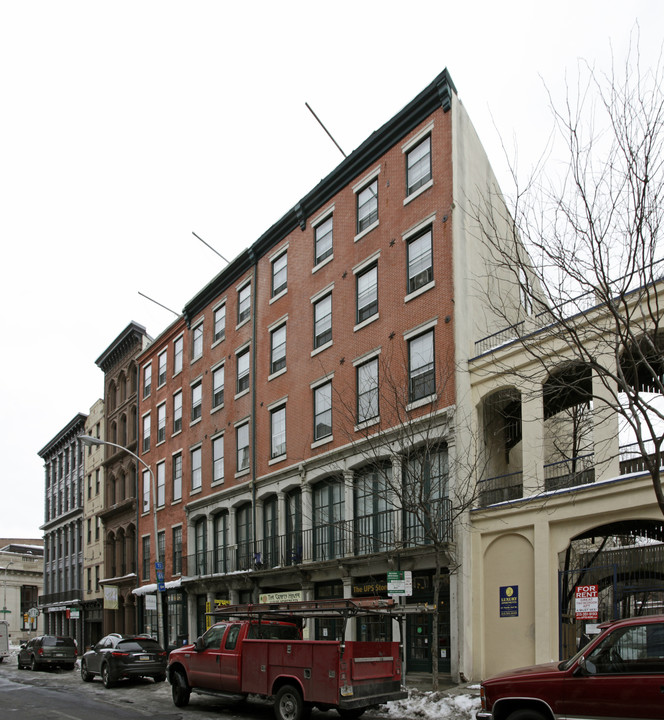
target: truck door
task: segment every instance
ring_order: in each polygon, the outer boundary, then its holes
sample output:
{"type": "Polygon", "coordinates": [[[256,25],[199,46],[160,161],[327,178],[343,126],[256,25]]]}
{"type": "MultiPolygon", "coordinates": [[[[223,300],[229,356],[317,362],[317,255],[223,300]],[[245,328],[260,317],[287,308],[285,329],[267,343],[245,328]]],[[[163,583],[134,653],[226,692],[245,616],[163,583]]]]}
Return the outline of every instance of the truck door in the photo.
{"type": "Polygon", "coordinates": [[[241,683],[240,672],[241,668],[240,655],[241,643],[239,639],[240,632],[242,625],[238,623],[230,624],[220,655],[220,663],[221,685],[224,690],[231,692],[241,692],[241,683]]]}
{"type": "Polygon", "coordinates": [[[223,623],[212,626],[203,636],[204,649],[199,651],[193,650],[189,658],[189,682],[192,687],[207,689],[227,689],[219,687],[219,676],[220,660],[222,652],[221,645],[228,624],[223,623]]]}

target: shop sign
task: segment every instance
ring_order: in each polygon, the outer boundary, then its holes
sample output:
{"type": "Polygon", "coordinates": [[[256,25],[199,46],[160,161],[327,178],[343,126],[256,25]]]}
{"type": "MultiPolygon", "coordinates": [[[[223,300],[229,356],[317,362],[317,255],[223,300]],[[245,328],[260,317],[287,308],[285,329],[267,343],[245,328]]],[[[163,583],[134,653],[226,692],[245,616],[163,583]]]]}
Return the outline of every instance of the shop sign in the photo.
{"type": "Polygon", "coordinates": [[[111,585],[104,585],[104,609],[112,610],[116,610],[119,608],[118,597],[118,587],[111,585]]]}
{"type": "Polygon", "coordinates": [[[303,594],[301,590],[297,591],[289,591],[269,593],[264,593],[259,595],[259,603],[275,603],[298,602],[303,600],[303,594]]]}
{"type": "Polygon", "coordinates": [[[519,613],[518,598],[518,585],[511,585],[509,586],[500,586],[499,605],[499,617],[517,617],[519,613]]]}

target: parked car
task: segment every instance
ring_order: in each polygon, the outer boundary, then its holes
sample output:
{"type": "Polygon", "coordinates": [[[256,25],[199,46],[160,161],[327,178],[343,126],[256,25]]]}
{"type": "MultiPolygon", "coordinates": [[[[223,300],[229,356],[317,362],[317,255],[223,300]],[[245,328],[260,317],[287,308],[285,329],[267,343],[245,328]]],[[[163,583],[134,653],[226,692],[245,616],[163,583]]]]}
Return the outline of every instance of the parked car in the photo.
{"type": "Polygon", "coordinates": [[[145,635],[124,635],[112,633],[103,638],[84,654],[81,660],[81,677],[84,682],[91,682],[96,675],[100,675],[105,688],[113,687],[121,678],[140,677],[151,677],[156,682],[164,682],[166,675],[167,652],[152,638],[145,635]]]}
{"type": "Polygon", "coordinates": [[[73,638],[50,635],[34,637],[26,643],[21,644],[17,657],[18,669],[28,667],[33,670],[58,667],[68,670],[74,670],[77,654],[77,648],[73,638]]]}
{"type": "Polygon", "coordinates": [[[664,713],[664,615],[636,617],[599,625],[601,633],[572,658],[559,663],[551,663],[523,668],[502,673],[481,683],[482,708],[476,715],[477,720],[551,720],[559,718],[616,718],[635,720],[662,720],[664,713]]]}

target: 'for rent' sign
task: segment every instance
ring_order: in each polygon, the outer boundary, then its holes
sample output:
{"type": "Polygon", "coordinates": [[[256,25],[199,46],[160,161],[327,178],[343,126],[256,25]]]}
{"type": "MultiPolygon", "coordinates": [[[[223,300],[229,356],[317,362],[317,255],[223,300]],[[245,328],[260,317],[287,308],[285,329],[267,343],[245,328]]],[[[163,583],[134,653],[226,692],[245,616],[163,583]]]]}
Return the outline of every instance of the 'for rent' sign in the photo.
{"type": "Polygon", "coordinates": [[[575,587],[575,598],[576,620],[597,620],[598,616],[598,585],[583,585],[575,587]]]}

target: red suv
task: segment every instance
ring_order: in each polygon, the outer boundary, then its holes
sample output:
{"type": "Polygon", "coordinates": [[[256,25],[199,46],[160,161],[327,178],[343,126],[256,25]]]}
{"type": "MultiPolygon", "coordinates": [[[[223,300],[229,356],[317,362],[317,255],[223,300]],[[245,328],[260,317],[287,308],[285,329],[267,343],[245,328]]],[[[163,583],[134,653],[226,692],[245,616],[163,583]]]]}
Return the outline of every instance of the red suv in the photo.
{"type": "Polygon", "coordinates": [[[601,633],[569,660],[517,669],[494,676],[481,684],[482,707],[476,716],[476,720],[582,720],[619,718],[623,720],[662,720],[664,716],[664,615],[631,618],[600,625],[601,633]]]}

